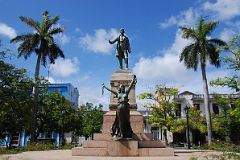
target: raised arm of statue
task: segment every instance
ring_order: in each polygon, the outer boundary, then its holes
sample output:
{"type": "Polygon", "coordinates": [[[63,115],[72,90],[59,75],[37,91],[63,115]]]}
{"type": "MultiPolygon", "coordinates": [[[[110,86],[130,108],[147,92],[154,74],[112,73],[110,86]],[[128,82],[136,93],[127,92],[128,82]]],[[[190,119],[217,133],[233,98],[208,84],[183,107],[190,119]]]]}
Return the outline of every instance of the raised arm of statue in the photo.
{"type": "Polygon", "coordinates": [[[110,39],[109,42],[110,44],[114,44],[115,42],[119,41],[119,37],[118,37],[112,41],[110,39]]]}
{"type": "Polygon", "coordinates": [[[117,92],[112,90],[105,86],[104,82],[102,85],[103,90],[104,88],[112,93],[117,96],[118,96],[118,93],[117,92]]]}
{"type": "Polygon", "coordinates": [[[126,93],[128,95],[130,91],[133,86],[133,85],[137,83],[137,80],[136,75],[134,75],[129,87],[127,88],[126,93]]]}

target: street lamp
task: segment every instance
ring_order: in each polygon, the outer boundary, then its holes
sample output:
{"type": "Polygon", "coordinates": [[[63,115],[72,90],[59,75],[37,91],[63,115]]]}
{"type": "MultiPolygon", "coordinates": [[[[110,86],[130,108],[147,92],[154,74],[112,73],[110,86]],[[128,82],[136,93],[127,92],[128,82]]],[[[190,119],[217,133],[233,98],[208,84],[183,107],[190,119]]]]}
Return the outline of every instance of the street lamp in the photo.
{"type": "Polygon", "coordinates": [[[62,128],[61,132],[62,136],[61,135],[62,146],[64,143],[64,119],[65,113],[65,109],[62,109],[61,113],[62,115],[62,128]]]}
{"type": "Polygon", "coordinates": [[[189,114],[188,116],[190,107],[186,106],[184,109],[186,114],[187,124],[187,137],[188,149],[190,149],[190,137],[189,124],[189,114]]]}

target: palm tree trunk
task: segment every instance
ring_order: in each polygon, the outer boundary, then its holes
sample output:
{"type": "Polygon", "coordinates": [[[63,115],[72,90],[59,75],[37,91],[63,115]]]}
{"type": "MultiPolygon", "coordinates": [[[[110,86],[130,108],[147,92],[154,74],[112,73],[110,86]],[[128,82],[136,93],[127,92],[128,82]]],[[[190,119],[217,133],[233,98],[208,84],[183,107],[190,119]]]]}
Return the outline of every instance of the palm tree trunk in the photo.
{"type": "Polygon", "coordinates": [[[206,72],[206,65],[202,64],[201,66],[202,76],[203,84],[204,96],[204,100],[205,112],[207,125],[208,135],[208,145],[210,145],[212,141],[212,131],[211,118],[210,111],[209,98],[209,94],[207,81],[206,72]]]}
{"type": "Polygon", "coordinates": [[[41,58],[41,54],[36,54],[38,55],[37,57],[37,61],[35,69],[35,82],[37,86],[34,86],[33,88],[34,104],[32,110],[31,132],[31,139],[32,141],[36,141],[37,139],[36,129],[37,127],[37,116],[38,100],[38,95],[39,91],[38,86],[39,80],[40,64],[41,58]]]}

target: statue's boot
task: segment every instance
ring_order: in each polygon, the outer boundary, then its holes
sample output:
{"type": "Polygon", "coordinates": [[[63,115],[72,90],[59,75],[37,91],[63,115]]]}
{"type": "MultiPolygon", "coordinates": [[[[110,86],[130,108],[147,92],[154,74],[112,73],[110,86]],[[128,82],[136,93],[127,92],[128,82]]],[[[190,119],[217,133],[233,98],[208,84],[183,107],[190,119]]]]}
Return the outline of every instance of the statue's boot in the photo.
{"type": "Polygon", "coordinates": [[[120,69],[123,69],[122,60],[121,58],[118,58],[120,66],[120,69]]]}
{"type": "Polygon", "coordinates": [[[128,70],[128,58],[126,58],[125,57],[124,62],[125,60],[126,70],[128,70]]]}

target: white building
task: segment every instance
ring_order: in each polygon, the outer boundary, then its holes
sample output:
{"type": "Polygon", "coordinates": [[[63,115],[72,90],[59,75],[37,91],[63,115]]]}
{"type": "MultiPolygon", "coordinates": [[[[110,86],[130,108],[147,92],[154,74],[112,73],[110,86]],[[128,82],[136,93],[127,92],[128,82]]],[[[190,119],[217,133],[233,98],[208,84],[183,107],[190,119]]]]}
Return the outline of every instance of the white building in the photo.
{"type": "MultiPolygon", "coordinates": [[[[186,91],[174,96],[173,99],[177,104],[178,111],[177,109],[176,114],[176,115],[181,118],[186,118],[186,114],[184,108],[186,108],[186,106],[190,107],[194,106],[201,110],[201,111],[203,115],[205,114],[204,99],[203,101],[204,95],[202,94],[197,94],[187,91],[186,91]]],[[[198,145],[203,143],[206,142],[207,135],[202,134],[198,131],[190,131],[190,140],[192,144],[198,145]]],[[[186,132],[184,133],[174,133],[168,132],[167,134],[169,143],[173,142],[176,143],[185,143],[187,142],[186,137],[186,132]]],[[[163,132],[161,131],[160,127],[151,127],[151,125],[146,123],[148,122],[145,120],[145,132],[148,133],[153,133],[154,137],[154,139],[159,139],[164,140],[163,136],[163,132]]],[[[210,107],[210,112],[213,113],[218,114],[222,111],[220,107],[218,106],[213,97],[210,93],[209,97],[210,107]]],[[[240,94],[220,94],[223,96],[234,99],[239,98],[240,98],[240,94]]],[[[150,114],[150,110],[145,110],[147,111],[140,111],[144,117],[146,119],[148,118],[150,114]]]]}

